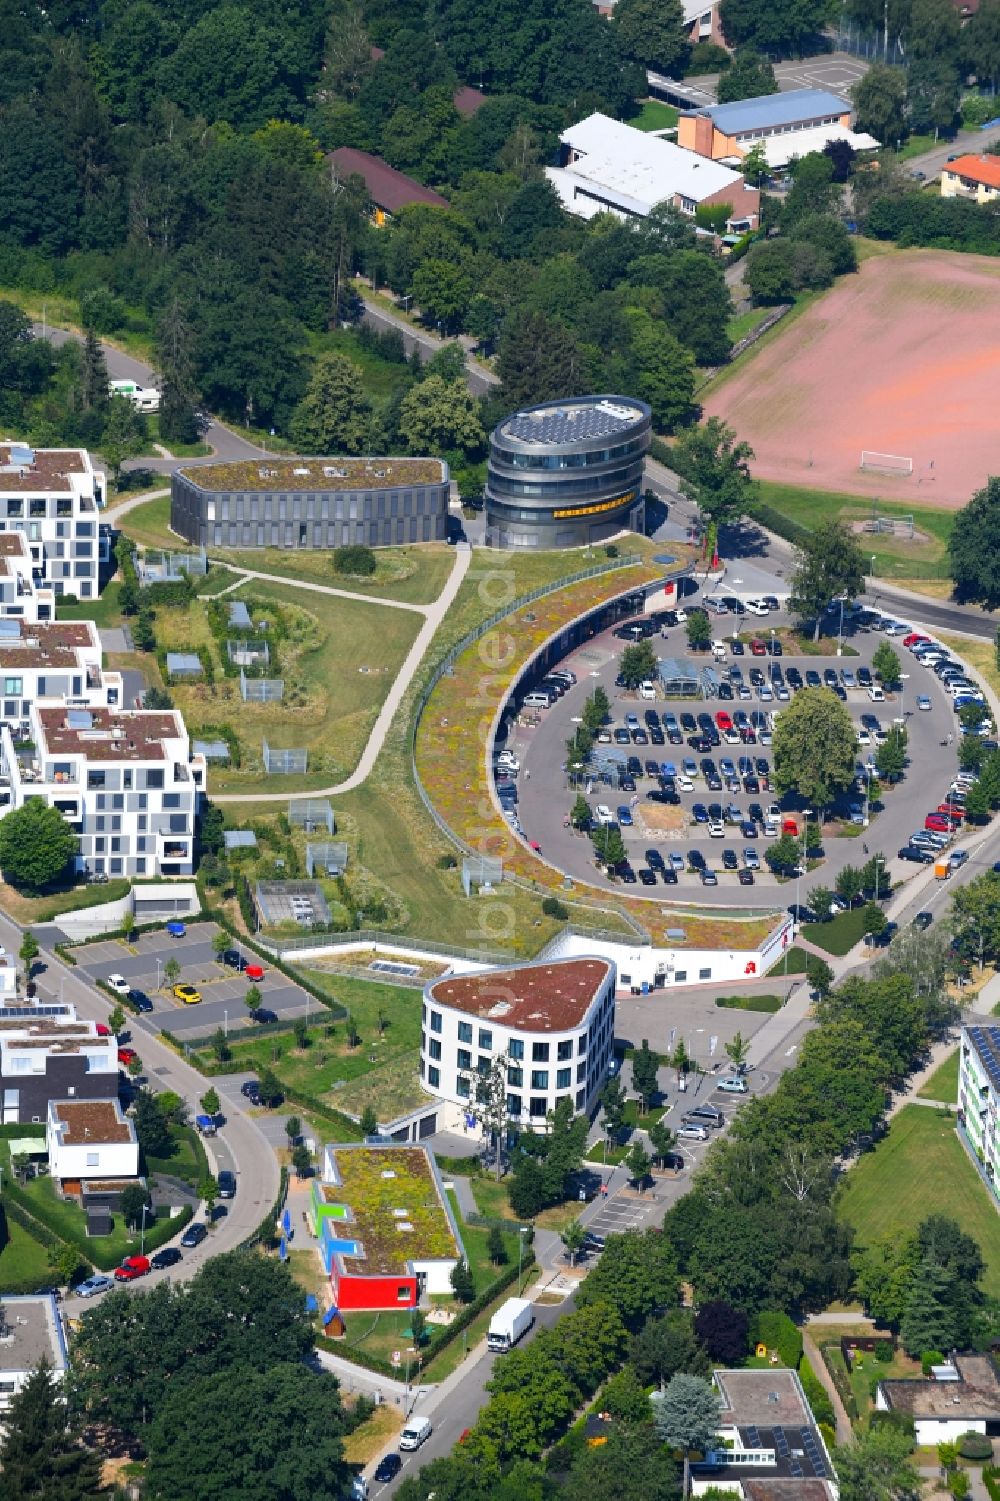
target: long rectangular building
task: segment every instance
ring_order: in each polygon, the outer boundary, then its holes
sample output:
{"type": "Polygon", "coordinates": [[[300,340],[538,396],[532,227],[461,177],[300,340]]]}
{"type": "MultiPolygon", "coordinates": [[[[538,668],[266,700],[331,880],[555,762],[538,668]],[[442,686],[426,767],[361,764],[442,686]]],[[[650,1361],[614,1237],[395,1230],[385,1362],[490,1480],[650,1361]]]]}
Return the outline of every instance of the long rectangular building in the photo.
{"type": "Polygon", "coordinates": [[[354,543],[373,547],[446,540],[450,489],[448,464],[429,458],[343,458],[277,459],[269,456],[262,460],[192,466],[174,472],[171,482],[171,528],[195,546],[236,548],[331,549],[354,543]]]}

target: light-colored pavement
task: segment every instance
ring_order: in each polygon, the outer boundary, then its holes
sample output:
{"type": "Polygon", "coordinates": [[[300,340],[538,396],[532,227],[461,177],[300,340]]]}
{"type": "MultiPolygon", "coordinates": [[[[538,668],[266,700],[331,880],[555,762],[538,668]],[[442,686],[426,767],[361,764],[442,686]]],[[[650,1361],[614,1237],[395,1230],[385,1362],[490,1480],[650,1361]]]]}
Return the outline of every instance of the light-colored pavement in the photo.
{"type": "MultiPolygon", "coordinates": [[[[223,565],[240,575],[240,581],[257,580],[278,584],[296,589],[414,613],[427,617],[435,609],[438,601],[428,606],[376,596],[370,596],[357,591],[347,590],[305,579],[279,575],[252,569],[238,568],[231,564],[223,565]]],[[[468,549],[460,549],[462,553],[468,555],[468,549]]],[[[239,587],[237,582],[232,588],[239,587]]]]}
{"type": "MultiPolygon", "coordinates": [[[[440,625],[448,612],[468,571],[472,558],[472,549],[461,543],[456,548],[453,568],[437,600],[427,606],[408,606],[424,612],[424,620],[419,632],[394,680],[376,720],[354,772],[342,782],[323,788],[311,790],[310,796],[331,796],[350,791],[362,784],[370,774],[401,703],[440,625]]],[[[244,794],[214,794],[213,800],[220,803],[287,803],[287,793],[248,792],[244,794]]],[[[338,592],[319,585],[306,585],[324,592],[338,592]]]]}
{"type": "Polygon", "coordinates": [[[802,1331],[804,1353],[814,1373],[826,1391],[834,1410],[836,1425],[836,1438],[839,1445],[851,1444],[854,1439],[853,1428],[839,1393],[827,1368],[820,1351],[813,1339],[807,1326],[802,1331]]]}

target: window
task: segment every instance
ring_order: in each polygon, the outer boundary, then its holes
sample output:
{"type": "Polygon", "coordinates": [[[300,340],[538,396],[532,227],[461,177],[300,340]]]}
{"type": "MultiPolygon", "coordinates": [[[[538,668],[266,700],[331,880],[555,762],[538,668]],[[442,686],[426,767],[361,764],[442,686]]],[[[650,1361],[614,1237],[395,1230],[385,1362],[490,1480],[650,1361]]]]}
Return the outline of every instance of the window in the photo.
{"type": "Polygon", "coordinates": [[[478,1045],[481,1050],[487,1051],[491,1051],[493,1046],[491,1030],[480,1028],[478,1035],[478,1045]]]}
{"type": "Polygon", "coordinates": [[[429,1056],[436,1061],[440,1061],[442,1054],[441,1044],[439,1040],[431,1038],[429,1046],[429,1056]]]}
{"type": "Polygon", "coordinates": [[[515,1117],[519,1117],[522,1112],[522,1097],[516,1094],[508,1093],[506,1102],[508,1114],[515,1117]]]}
{"type": "Polygon", "coordinates": [[[548,1070],[533,1070],[531,1074],[531,1087],[537,1089],[548,1089],[548,1070]]]}
{"type": "Polygon", "coordinates": [[[688,977],[686,971],[675,971],[674,978],[674,984],[682,984],[686,982],[688,977]]]}
{"type": "Polygon", "coordinates": [[[489,1076],[491,1065],[491,1058],[486,1055],[480,1055],[477,1060],[477,1072],[480,1077],[484,1079],[489,1076]]]}
{"type": "Polygon", "coordinates": [[[524,1057],[524,1044],[523,1040],[517,1039],[510,1039],[507,1051],[510,1059],[522,1060],[524,1057]]]}
{"type": "Polygon", "coordinates": [[[712,976],[712,971],[710,967],[708,968],[703,968],[699,970],[699,980],[710,980],[712,976]]]}
{"type": "Polygon", "coordinates": [[[557,1049],[557,1057],[559,1061],[566,1061],[572,1058],[573,1054],[573,1044],[572,1039],[559,1042],[557,1049]]]}
{"type": "Polygon", "coordinates": [[[95,1168],[99,1166],[99,1152],[86,1152],[86,1167],[95,1167],[95,1168]]]}
{"type": "Polygon", "coordinates": [[[577,1047],[578,1056],[584,1056],[587,1051],[588,1041],[586,1036],[582,1035],[578,1038],[577,1047]]]}
{"type": "Polygon", "coordinates": [[[585,1082],[587,1066],[585,1062],[584,1062],[577,1065],[577,1084],[585,1082]]]}
{"type": "Polygon", "coordinates": [[[548,1062],[549,1058],[549,1044],[535,1042],[532,1046],[532,1061],[537,1062],[548,1062]]]}
{"type": "Polygon", "coordinates": [[[432,1087],[439,1087],[440,1079],[440,1073],[439,1069],[433,1066],[428,1066],[428,1084],[432,1087]]]}
{"type": "Polygon", "coordinates": [[[519,1067],[508,1067],[507,1076],[508,1084],[513,1087],[519,1088],[523,1086],[523,1069],[519,1067]]]}
{"type": "Polygon", "coordinates": [[[470,1094],[470,1082],[468,1078],[459,1075],[456,1080],[456,1092],[459,1097],[464,1098],[468,1098],[470,1094]]]}
{"type": "Polygon", "coordinates": [[[570,1087],[572,1070],[568,1068],[557,1070],[556,1089],[566,1089],[570,1087]]]}
{"type": "Polygon", "coordinates": [[[471,1069],[471,1053],[468,1049],[457,1049],[457,1066],[461,1069],[471,1069]]]}
{"type": "Polygon", "coordinates": [[[462,1022],[458,1022],[458,1041],[471,1044],[472,1040],[472,1027],[470,1023],[462,1022]]]}
{"type": "Polygon", "coordinates": [[[576,1094],[575,1105],[577,1110],[581,1111],[585,1108],[586,1094],[585,1089],[579,1089],[576,1094]]]}
{"type": "Polygon", "coordinates": [[[442,1017],[440,1013],[431,1011],[430,1016],[430,1026],[432,1032],[442,1033],[442,1017]]]}
{"type": "Polygon", "coordinates": [[[547,1101],[546,1097],[530,1097],[529,1114],[533,1117],[540,1117],[544,1118],[547,1113],[547,1101]]]}
{"type": "Polygon", "coordinates": [[[411,1290],[408,1286],[400,1285],[397,1288],[396,1298],[397,1296],[397,1302],[409,1302],[411,1295],[411,1290]]]}
{"type": "Polygon", "coordinates": [[[23,690],[23,679],[20,677],[7,676],[4,680],[4,690],[5,694],[21,696],[23,690]]]}

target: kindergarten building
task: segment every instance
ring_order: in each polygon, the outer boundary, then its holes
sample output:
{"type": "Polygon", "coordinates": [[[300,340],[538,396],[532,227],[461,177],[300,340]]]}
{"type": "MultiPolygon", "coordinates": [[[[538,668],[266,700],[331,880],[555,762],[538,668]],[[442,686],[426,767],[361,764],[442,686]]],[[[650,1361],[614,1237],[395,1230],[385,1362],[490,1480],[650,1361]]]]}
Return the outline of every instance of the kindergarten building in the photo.
{"type": "Polygon", "coordinates": [[[309,1216],[325,1272],[329,1275],[334,1304],[341,1312],[416,1308],[422,1294],[452,1295],[451,1272],[465,1254],[458,1227],[447,1200],[433,1156],[425,1147],[390,1144],[326,1145],[321,1179],[313,1179],[309,1216]]]}

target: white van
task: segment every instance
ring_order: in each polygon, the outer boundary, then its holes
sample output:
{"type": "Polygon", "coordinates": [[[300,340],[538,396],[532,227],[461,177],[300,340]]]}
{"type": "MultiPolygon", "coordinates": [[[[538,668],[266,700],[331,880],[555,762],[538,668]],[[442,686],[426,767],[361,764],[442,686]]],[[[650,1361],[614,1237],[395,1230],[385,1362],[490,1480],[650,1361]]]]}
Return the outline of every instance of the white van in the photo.
{"type": "Polygon", "coordinates": [[[398,1447],[403,1451],[410,1451],[418,1449],[432,1433],[432,1424],[430,1419],[426,1417],[411,1417],[405,1424],[400,1435],[398,1447]]]}
{"type": "Polygon", "coordinates": [[[527,694],[523,702],[524,707],[530,709],[547,709],[552,704],[548,693],[538,691],[534,691],[527,694]]]}
{"type": "Polygon", "coordinates": [[[727,649],[725,644],[719,640],[713,640],[711,644],[712,657],[720,661],[725,659],[727,655],[727,649]]]}
{"type": "Polygon", "coordinates": [[[655,685],[650,681],[646,680],[641,683],[639,689],[639,695],[642,700],[655,700],[655,685]]]}
{"type": "Polygon", "coordinates": [[[614,816],[607,805],[598,804],[595,809],[594,817],[597,824],[601,826],[608,826],[615,822],[614,816]]]}
{"type": "Polygon", "coordinates": [[[868,693],[869,697],[872,702],[883,702],[885,697],[883,689],[879,684],[872,684],[868,689],[868,693]]]}

